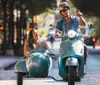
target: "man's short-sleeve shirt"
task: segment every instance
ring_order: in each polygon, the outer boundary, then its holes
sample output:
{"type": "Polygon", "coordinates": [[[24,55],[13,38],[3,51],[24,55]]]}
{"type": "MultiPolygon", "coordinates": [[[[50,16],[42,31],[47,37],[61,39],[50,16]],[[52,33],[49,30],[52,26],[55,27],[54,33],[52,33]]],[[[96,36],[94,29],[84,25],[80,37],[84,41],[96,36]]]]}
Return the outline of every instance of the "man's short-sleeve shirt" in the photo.
{"type": "Polygon", "coordinates": [[[64,18],[60,19],[57,23],[56,28],[57,29],[61,31],[62,31],[63,34],[65,31],[65,34],[68,30],[72,30],[71,29],[76,31],[78,28],[80,20],[79,17],[75,16],[71,16],[71,21],[68,25],[64,18]]]}

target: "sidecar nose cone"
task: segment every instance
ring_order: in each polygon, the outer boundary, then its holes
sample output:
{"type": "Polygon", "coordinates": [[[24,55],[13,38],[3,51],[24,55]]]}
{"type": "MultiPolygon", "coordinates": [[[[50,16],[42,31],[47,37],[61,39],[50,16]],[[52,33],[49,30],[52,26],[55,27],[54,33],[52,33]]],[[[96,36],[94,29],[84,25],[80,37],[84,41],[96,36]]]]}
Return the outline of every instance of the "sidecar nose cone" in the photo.
{"type": "Polygon", "coordinates": [[[43,57],[37,56],[36,56],[29,58],[29,60],[27,62],[27,68],[30,75],[34,77],[44,77],[48,75],[49,63],[47,59],[43,57]]]}

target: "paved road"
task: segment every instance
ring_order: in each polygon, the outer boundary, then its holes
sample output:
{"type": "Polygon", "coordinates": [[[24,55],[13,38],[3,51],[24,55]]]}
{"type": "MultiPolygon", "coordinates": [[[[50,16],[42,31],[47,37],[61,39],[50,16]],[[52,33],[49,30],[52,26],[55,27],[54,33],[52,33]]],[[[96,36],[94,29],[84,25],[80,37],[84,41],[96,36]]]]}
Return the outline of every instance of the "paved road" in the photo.
{"type": "MultiPolygon", "coordinates": [[[[100,50],[97,46],[97,49],[92,49],[90,46],[89,48],[89,55],[88,57],[86,69],[85,68],[86,73],[85,77],[80,81],[82,82],[76,82],[76,85],[100,85],[100,67],[99,69],[100,65],[100,58],[99,54],[100,50]]],[[[49,74],[50,77],[46,78],[24,78],[24,82],[23,85],[68,85],[68,83],[61,80],[63,79],[58,75],[58,66],[57,61],[53,61],[53,67],[50,73],[49,74]],[[54,78],[51,78],[52,77],[54,78]]],[[[8,70],[4,71],[6,70],[1,70],[0,73],[0,85],[17,85],[16,82],[16,75],[13,70],[8,70]]],[[[56,46],[55,44],[54,47],[55,49],[59,48],[58,45],[59,47],[59,43],[57,42],[55,42],[56,46]]],[[[54,51],[57,53],[58,53],[58,50],[54,51]]]]}

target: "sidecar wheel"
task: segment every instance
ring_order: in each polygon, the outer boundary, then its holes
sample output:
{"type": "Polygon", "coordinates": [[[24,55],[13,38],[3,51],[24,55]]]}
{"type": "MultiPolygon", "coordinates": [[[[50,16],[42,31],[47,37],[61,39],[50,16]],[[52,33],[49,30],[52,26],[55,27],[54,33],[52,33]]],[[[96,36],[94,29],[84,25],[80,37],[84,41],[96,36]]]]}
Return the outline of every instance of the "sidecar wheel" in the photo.
{"type": "Polygon", "coordinates": [[[68,80],[68,84],[71,85],[75,85],[75,78],[74,67],[70,66],[68,69],[69,71],[68,80]]]}
{"type": "Polygon", "coordinates": [[[17,73],[17,85],[23,85],[23,74],[21,73],[17,73]]]}

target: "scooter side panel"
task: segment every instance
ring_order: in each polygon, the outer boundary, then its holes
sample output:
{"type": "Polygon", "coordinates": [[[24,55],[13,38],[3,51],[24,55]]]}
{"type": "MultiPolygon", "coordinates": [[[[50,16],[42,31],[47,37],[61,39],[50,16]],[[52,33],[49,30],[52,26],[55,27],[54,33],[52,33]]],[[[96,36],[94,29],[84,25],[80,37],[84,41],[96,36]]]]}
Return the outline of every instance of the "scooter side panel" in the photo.
{"type": "Polygon", "coordinates": [[[58,66],[59,70],[59,74],[64,80],[66,78],[68,73],[67,72],[65,67],[62,61],[62,56],[59,57],[58,66]]]}
{"type": "Polygon", "coordinates": [[[84,46],[82,41],[79,40],[75,42],[72,44],[73,49],[75,53],[75,55],[84,56],[84,46]]]}
{"type": "Polygon", "coordinates": [[[78,59],[79,63],[78,71],[79,73],[78,74],[81,78],[84,77],[84,57],[82,56],[76,55],[75,57],[78,59]]]}

